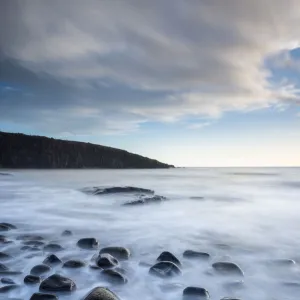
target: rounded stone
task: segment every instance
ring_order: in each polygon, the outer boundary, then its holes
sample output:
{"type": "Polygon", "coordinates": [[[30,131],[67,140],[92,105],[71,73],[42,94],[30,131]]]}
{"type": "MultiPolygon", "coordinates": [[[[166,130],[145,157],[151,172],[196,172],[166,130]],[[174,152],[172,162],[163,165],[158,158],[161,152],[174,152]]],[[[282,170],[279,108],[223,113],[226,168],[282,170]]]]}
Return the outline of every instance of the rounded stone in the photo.
{"type": "Polygon", "coordinates": [[[30,300],[58,300],[57,296],[55,295],[49,294],[35,293],[31,296],[30,300]]]}
{"type": "Polygon", "coordinates": [[[24,234],[26,235],[21,235],[16,238],[17,240],[30,241],[38,241],[43,240],[45,239],[41,236],[37,235],[30,235],[24,234]]]}
{"type": "Polygon", "coordinates": [[[15,283],[12,279],[4,277],[5,278],[1,278],[1,280],[0,280],[2,284],[15,284],[15,283]]]}
{"type": "Polygon", "coordinates": [[[7,266],[1,263],[0,264],[0,271],[8,271],[9,269],[7,266]]]}
{"type": "Polygon", "coordinates": [[[27,246],[33,246],[35,247],[44,246],[45,243],[41,241],[35,241],[32,240],[28,241],[24,241],[23,244],[27,246]]]}
{"type": "Polygon", "coordinates": [[[93,250],[93,249],[97,249],[99,245],[99,242],[94,238],[83,238],[81,239],[77,242],[77,246],[82,249],[93,250]]]}
{"type": "Polygon", "coordinates": [[[49,255],[44,259],[43,264],[49,265],[50,266],[54,266],[62,263],[62,262],[55,254],[51,254],[49,255]]]}
{"type": "Polygon", "coordinates": [[[70,260],[66,262],[63,265],[63,267],[68,268],[80,268],[85,266],[87,264],[83,261],[79,260],[70,260]]]}
{"type": "Polygon", "coordinates": [[[107,254],[101,254],[96,260],[96,265],[104,269],[112,268],[116,267],[119,263],[117,259],[111,255],[106,253],[107,254]]]}
{"type": "Polygon", "coordinates": [[[150,268],[149,272],[152,276],[153,275],[163,278],[176,276],[181,274],[181,271],[177,265],[172,262],[168,261],[163,261],[157,263],[153,266],[150,268]]]}
{"type": "Polygon", "coordinates": [[[43,264],[42,264],[34,266],[31,270],[30,273],[32,275],[38,276],[49,272],[50,270],[51,272],[51,267],[47,265],[43,264]]]}
{"type": "Polygon", "coordinates": [[[62,276],[58,274],[54,274],[49,277],[42,282],[39,287],[40,291],[53,292],[70,292],[75,290],[76,286],[75,282],[68,278],[62,276]]]}
{"type": "MultiPolygon", "coordinates": [[[[90,291],[83,299],[84,300],[119,300],[119,297],[111,291],[109,289],[102,287],[96,287],[90,291]]],[[[36,300],[38,300],[37,298],[36,300]]]]}
{"type": "Polygon", "coordinates": [[[7,293],[14,290],[18,289],[20,286],[16,284],[12,284],[14,285],[8,285],[1,287],[0,288],[0,294],[5,293],[7,293]]]}
{"type": "Polygon", "coordinates": [[[126,277],[122,274],[116,271],[117,270],[109,269],[105,269],[107,270],[103,270],[101,273],[104,277],[105,279],[114,284],[126,284],[128,281],[126,277]]]}
{"type": "Polygon", "coordinates": [[[207,290],[201,287],[188,287],[183,290],[183,299],[191,300],[194,299],[208,299],[210,298],[209,294],[207,290]]]}
{"type": "Polygon", "coordinates": [[[190,259],[196,259],[207,260],[211,257],[210,256],[208,253],[195,251],[193,250],[187,250],[183,253],[183,257],[190,259]]]}
{"type": "Polygon", "coordinates": [[[64,249],[61,245],[57,244],[49,244],[44,246],[44,251],[47,252],[58,252],[64,250],[64,249]]]}
{"type": "Polygon", "coordinates": [[[72,231],[68,230],[64,230],[66,231],[63,231],[61,235],[66,237],[67,236],[72,236],[73,235],[72,231]]]}
{"type": "Polygon", "coordinates": [[[244,274],[240,267],[234,263],[230,262],[217,262],[212,264],[213,269],[219,274],[222,275],[234,275],[243,276],[244,274]]]}
{"type": "Polygon", "coordinates": [[[2,261],[7,260],[12,258],[13,257],[3,252],[0,252],[0,260],[2,261]]]}
{"type": "Polygon", "coordinates": [[[102,248],[99,253],[100,255],[106,253],[110,254],[111,255],[120,260],[128,260],[130,256],[130,252],[129,249],[122,247],[104,247],[106,248],[102,248]]]}
{"type": "Polygon", "coordinates": [[[24,283],[27,284],[37,284],[41,282],[41,278],[39,276],[31,275],[27,275],[24,279],[24,283]]]}
{"type": "Polygon", "coordinates": [[[167,261],[171,262],[175,264],[180,267],[181,267],[181,264],[178,258],[171,253],[167,251],[165,251],[161,253],[157,259],[158,262],[167,261]]]}

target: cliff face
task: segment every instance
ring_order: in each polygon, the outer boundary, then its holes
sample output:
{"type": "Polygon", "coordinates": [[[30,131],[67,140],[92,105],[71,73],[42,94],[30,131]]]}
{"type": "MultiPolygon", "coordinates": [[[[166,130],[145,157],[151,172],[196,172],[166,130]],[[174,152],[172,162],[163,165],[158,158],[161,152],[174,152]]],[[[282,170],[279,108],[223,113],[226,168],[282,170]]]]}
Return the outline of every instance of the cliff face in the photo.
{"type": "Polygon", "coordinates": [[[122,150],[104,146],[87,143],[61,140],[38,136],[0,132],[0,167],[5,168],[118,168],[169,168],[174,166],[168,165],[155,160],[151,159],[122,150]]]}

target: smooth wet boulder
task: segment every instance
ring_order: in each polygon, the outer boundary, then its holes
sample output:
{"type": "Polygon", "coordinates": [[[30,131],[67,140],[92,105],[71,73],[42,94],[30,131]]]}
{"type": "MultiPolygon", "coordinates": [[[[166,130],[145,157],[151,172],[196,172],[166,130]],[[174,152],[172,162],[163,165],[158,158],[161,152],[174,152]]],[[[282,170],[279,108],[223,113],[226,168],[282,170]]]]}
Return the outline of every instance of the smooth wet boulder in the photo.
{"type": "Polygon", "coordinates": [[[8,285],[1,287],[0,288],[0,294],[4,293],[8,293],[9,292],[17,289],[21,287],[20,286],[16,284],[12,284],[14,285],[8,285]]]}
{"type": "Polygon", "coordinates": [[[44,259],[43,264],[50,266],[55,266],[61,264],[62,262],[55,254],[51,254],[49,255],[44,259]]]}
{"type": "Polygon", "coordinates": [[[56,295],[48,294],[39,293],[35,293],[31,296],[30,300],[58,300],[58,297],[56,295]]]}
{"type": "Polygon", "coordinates": [[[181,267],[181,264],[179,260],[176,256],[171,253],[167,251],[162,252],[158,257],[157,260],[159,262],[163,261],[167,261],[172,262],[178,266],[181,267]]]}
{"type": "Polygon", "coordinates": [[[9,256],[11,255],[4,253],[6,252],[0,252],[0,261],[4,261],[12,258],[12,256],[9,256]]]}
{"type": "Polygon", "coordinates": [[[27,275],[24,279],[24,283],[27,284],[31,285],[32,284],[37,284],[41,282],[41,278],[39,276],[31,275],[27,275]]]}
{"type": "Polygon", "coordinates": [[[23,241],[22,243],[27,246],[31,246],[35,247],[44,246],[45,243],[42,241],[37,241],[32,240],[28,241],[23,241]]]}
{"type": "Polygon", "coordinates": [[[70,236],[74,235],[73,234],[72,231],[68,230],[64,230],[61,235],[65,237],[70,236]]]}
{"type": "Polygon", "coordinates": [[[93,188],[95,189],[91,192],[95,195],[101,195],[119,193],[137,193],[154,194],[154,191],[149,189],[142,188],[129,186],[124,186],[126,187],[118,187],[102,188],[93,188]]]}
{"type": "Polygon", "coordinates": [[[9,269],[7,266],[1,263],[0,264],[0,271],[8,271],[9,269]]]}
{"type": "Polygon", "coordinates": [[[185,252],[184,250],[183,256],[184,258],[191,259],[207,260],[211,257],[210,256],[208,253],[202,252],[191,250],[186,250],[185,252]]]}
{"type": "Polygon", "coordinates": [[[42,250],[38,247],[26,246],[24,246],[20,248],[20,250],[24,251],[37,252],[42,250]]]}
{"type": "Polygon", "coordinates": [[[51,292],[70,292],[75,290],[76,286],[75,282],[68,278],[62,276],[58,274],[54,274],[49,277],[42,282],[39,287],[40,291],[51,292]]]}
{"type": "Polygon", "coordinates": [[[85,266],[87,264],[83,261],[79,260],[70,260],[66,262],[63,265],[64,268],[80,268],[85,266]]]}
{"type": "Polygon", "coordinates": [[[243,276],[244,274],[240,267],[234,263],[230,262],[217,262],[212,264],[212,269],[213,267],[214,271],[221,275],[234,275],[243,276]]]}
{"type": "Polygon", "coordinates": [[[64,249],[61,245],[57,244],[50,243],[52,244],[45,245],[43,249],[44,249],[45,252],[58,252],[64,250],[64,249]]]}
{"type": "Polygon", "coordinates": [[[97,266],[102,268],[105,269],[113,268],[119,265],[119,263],[117,259],[111,255],[107,253],[106,253],[99,255],[99,256],[96,260],[96,264],[97,266]]]}
{"type": "Polygon", "coordinates": [[[51,271],[51,267],[47,265],[43,264],[40,264],[35,266],[31,269],[30,274],[33,275],[38,276],[49,272],[51,271]]]}
{"type": "Polygon", "coordinates": [[[100,255],[106,253],[107,253],[120,260],[128,260],[130,256],[130,252],[129,249],[122,247],[104,247],[106,248],[102,248],[99,253],[100,255]]]}
{"type": "Polygon", "coordinates": [[[152,197],[143,197],[137,200],[132,200],[134,201],[127,202],[122,205],[126,206],[131,206],[142,205],[149,204],[160,203],[166,200],[167,200],[167,198],[163,196],[156,195],[152,197]]]}
{"type": "Polygon", "coordinates": [[[177,265],[172,262],[168,261],[163,261],[157,263],[149,269],[149,274],[157,276],[163,278],[176,276],[181,274],[181,271],[177,265]]]}
{"type": "Polygon", "coordinates": [[[93,250],[98,248],[99,244],[98,240],[94,238],[84,238],[80,239],[77,243],[77,246],[82,249],[93,250]]]}
{"type": "Polygon", "coordinates": [[[17,227],[9,223],[1,222],[0,225],[0,231],[8,231],[13,229],[17,229],[17,227]]]}
{"type": "Polygon", "coordinates": [[[16,283],[10,278],[3,277],[5,278],[1,278],[0,282],[3,284],[11,284],[9,285],[14,284],[16,283]]]}
{"type": "Polygon", "coordinates": [[[28,241],[40,241],[45,239],[43,237],[38,235],[34,235],[24,234],[25,235],[21,235],[16,238],[17,240],[28,241]]]}
{"type": "Polygon", "coordinates": [[[106,280],[114,284],[126,284],[128,281],[126,277],[124,275],[117,271],[112,269],[106,269],[102,271],[101,274],[106,280]]]}
{"type": "MultiPolygon", "coordinates": [[[[96,287],[90,291],[83,299],[84,300],[120,300],[118,296],[108,289],[103,287],[96,287]]],[[[39,299],[35,299],[33,300],[37,300],[39,299]]]]}
{"type": "Polygon", "coordinates": [[[201,287],[188,287],[183,290],[183,299],[186,300],[191,300],[196,299],[194,300],[200,299],[200,300],[204,299],[208,299],[210,298],[209,293],[207,290],[201,287]]]}

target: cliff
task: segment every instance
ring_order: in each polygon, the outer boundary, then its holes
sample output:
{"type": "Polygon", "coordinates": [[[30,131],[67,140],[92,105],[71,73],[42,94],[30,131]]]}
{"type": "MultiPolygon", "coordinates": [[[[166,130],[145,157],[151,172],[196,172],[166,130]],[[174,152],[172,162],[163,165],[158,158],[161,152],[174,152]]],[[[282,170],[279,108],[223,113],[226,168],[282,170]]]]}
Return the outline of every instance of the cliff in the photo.
{"type": "Polygon", "coordinates": [[[156,160],[151,159],[122,150],[118,149],[89,143],[61,140],[38,136],[33,136],[22,134],[8,133],[0,131],[0,167],[5,168],[95,168],[114,168],[118,169],[127,168],[170,168],[174,166],[162,163],[156,160]]]}

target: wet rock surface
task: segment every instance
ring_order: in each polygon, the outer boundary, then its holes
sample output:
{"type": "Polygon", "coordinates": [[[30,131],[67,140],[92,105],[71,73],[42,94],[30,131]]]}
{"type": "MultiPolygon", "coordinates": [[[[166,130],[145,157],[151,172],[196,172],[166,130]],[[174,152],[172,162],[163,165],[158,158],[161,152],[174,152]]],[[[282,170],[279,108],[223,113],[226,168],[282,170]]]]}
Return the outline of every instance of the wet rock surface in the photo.
{"type": "Polygon", "coordinates": [[[172,262],[178,266],[179,266],[180,268],[181,264],[179,260],[176,256],[171,253],[167,251],[162,252],[158,257],[157,260],[159,262],[165,261],[172,262]]]}
{"type": "Polygon", "coordinates": [[[65,268],[80,268],[85,267],[86,263],[84,261],[78,260],[69,260],[67,261],[63,264],[64,269],[65,268]]]}
{"type": "Polygon", "coordinates": [[[98,258],[96,260],[96,265],[104,269],[113,268],[120,264],[119,263],[117,259],[111,255],[107,253],[103,253],[105,254],[100,254],[98,258]]]}
{"type": "Polygon", "coordinates": [[[186,250],[185,252],[184,250],[183,257],[189,259],[194,259],[207,260],[211,257],[210,256],[208,253],[202,252],[191,250],[186,250]]]}
{"type": "Polygon", "coordinates": [[[128,281],[126,277],[124,275],[117,271],[113,269],[106,269],[101,272],[101,275],[108,281],[114,284],[126,284],[128,281]]]}
{"type": "Polygon", "coordinates": [[[50,266],[55,266],[63,263],[62,262],[55,254],[51,254],[49,255],[44,259],[43,264],[50,266]]]}
{"type": "Polygon", "coordinates": [[[13,280],[10,278],[3,277],[5,278],[1,278],[0,282],[3,284],[15,284],[14,280],[13,280]]]}
{"type": "Polygon", "coordinates": [[[113,194],[118,193],[129,193],[148,194],[154,194],[154,191],[149,189],[142,188],[130,186],[127,186],[123,187],[117,187],[99,188],[95,187],[91,192],[92,194],[97,195],[113,194]]]}
{"type": "Polygon", "coordinates": [[[128,260],[130,256],[130,250],[126,248],[122,247],[104,247],[106,248],[102,248],[99,253],[100,255],[103,254],[107,253],[111,255],[119,260],[128,260]]]}
{"type": "Polygon", "coordinates": [[[210,298],[209,293],[207,290],[201,287],[188,287],[183,290],[183,299],[187,300],[200,299],[208,299],[210,298]]]}
{"type": "Polygon", "coordinates": [[[39,276],[31,275],[27,275],[24,279],[24,283],[27,284],[37,284],[41,282],[41,278],[39,276]]]}
{"type": "Polygon", "coordinates": [[[47,265],[43,264],[39,264],[41,265],[37,265],[32,268],[30,272],[31,275],[36,275],[36,276],[40,275],[45,274],[51,271],[51,267],[47,265]]]}
{"type": "Polygon", "coordinates": [[[71,292],[75,290],[76,286],[75,282],[68,278],[57,274],[54,274],[49,277],[42,282],[39,287],[40,291],[53,292],[71,292]]]}
{"type": "Polygon", "coordinates": [[[244,276],[244,274],[242,270],[241,270],[239,266],[231,262],[217,262],[212,264],[212,269],[213,267],[214,271],[221,275],[233,275],[244,276]]]}
{"type": "Polygon", "coordinates": [[[97,239],[93,238],[84,238],[80,239],[77,243],[77,246],[80,248],[84,249],[89,250],[97,249],[99,245],[99,243],[97,239]]]}
{"type": "Polygon", "coordinates": [[[111,291],[109,289],[102,287],[96,287],[90,291],[83,299],[84,300],[119,300],[119,297],[111,291]]]}
{"type": "Polygon", "coordinates": [[[167,200],[167,198],[163,196],[155,195],[156,196],[148,197],[140,197],[139,199],[127,202],[122,205],[126,206],[131,206],[142,205],[151,204],[160,203],[167,200]]]}
{"type": "Polygon", "coordinates": [[[176,276],[181,274],[181,271],[177,265],[172,262],[168,261],[163,261],[157,263],[153,266],[150,268],[149,272],[152,276],[153,275],[163,278],[176,276]]]}
{"type": "Polygon", "coordinates": [[[43,249],[46,252],[58,252],[64,250],[64,249],[61,245],[52,243],[51,244],[45,245],[43,249]]]}
{"type": "Polygon", "coordinates": [[[58,300],[58,297],[56,295],[50,294],[39,293],[35,293],[31,296],[30,300],[58,300]]]}

